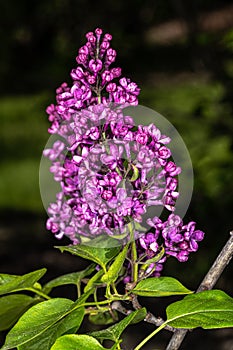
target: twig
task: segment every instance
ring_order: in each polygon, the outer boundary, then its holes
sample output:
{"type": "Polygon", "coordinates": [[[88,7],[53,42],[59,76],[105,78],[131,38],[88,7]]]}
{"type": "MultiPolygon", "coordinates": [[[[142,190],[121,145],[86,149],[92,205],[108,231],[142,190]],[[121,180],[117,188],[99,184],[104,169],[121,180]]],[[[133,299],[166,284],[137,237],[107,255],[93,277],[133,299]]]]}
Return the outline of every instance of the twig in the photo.
{"type": "Polygon", "coordinates": [[[116,310],[121,313],[125,315],[129,315],[132,311],[132,310],[127,309],[122,305],[120,301],[114,301],[111,305],[112,310],[116,310]]]}
{"type": "MultiPolygon", "coordinates": [[[[164,322],[164,320],[160,317],[155,317],[151,312],[147,312],[147,314],[144,320],[146,322],[156,325],[157,327],[161,326],[164,322]]],[[[132,300],[132,304],[135,310],[142,308],[138,300],[137,295],[133,294],[131,296],[132,300]]],[[[172,332],[175,332],[176,329],[171,326],[168,325],[163,328],[172,332]]]]}
{"type": "MultiPolygon", "coordinates": [[[[164,322],[164,320],[160,317],[155,317],[152,313],[148,312],[144,320],[146,322],[156,325],[157,327],[161,326],[164,322]]],[[[177,330],[174,327],[167,325],[163,328],[165,329],[172,332],[174,332],[177,330]]]]}
{"type": "MultiPolygon", "coordinates": [[[[161,326],[164,322],[164,320],[160,317],[155,317],[151,312],[147,312],[146,316],[144,320],[145,322],[153,324],[157,326],[157,327],[161,326]]],[[[133,310],[127,309],[122,305],[120,301],[114,301],[111,306],[112,309],[117,311],[125,315],[128,315],[133,312],[133,310]]],[[[132,304],[135,310],[141,309],[142,307],[139,303],[136,295],[133,295],[132,302],[132,304]]],[[[164,328],[172,332],[175,332],[176,329],[168,325],[164,328]]]]}
{"type": "MultiPolygon", "coordinates": [[[[197,293],[206,290],[211,290],[214,286],[221,275],[225,268],[229,263],[233,255],[233,231],[230,232],[230,237],[225,245],[214,262],[212,266],[204,278],[197,290],[197,293]]],[[[167,350],[178,350],[185,336],[188,331],[188,329],[179,329],[181,330],[176,330],[169,343],[166,349],[167,350]]]]}

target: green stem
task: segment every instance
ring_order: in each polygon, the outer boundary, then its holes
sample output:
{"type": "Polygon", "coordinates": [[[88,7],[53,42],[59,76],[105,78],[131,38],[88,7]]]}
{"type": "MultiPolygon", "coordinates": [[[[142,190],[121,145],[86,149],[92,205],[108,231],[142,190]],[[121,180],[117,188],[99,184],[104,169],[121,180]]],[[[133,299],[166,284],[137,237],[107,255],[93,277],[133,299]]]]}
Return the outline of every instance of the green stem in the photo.
{"type": "Polygon", "coordinates": [[[116,288],[116,287],[115,283],[112,283],[111,286],[115,296],[117,296],[121,297],[121,296],[118,292],[116,288]]]}
{"type": "Polygon", "coordinates": [[[41,291],[32,287],[28,288],[26,288],[24,289],[32,292],[44,298],[45,299],[49,300],[52,298],[50,297],[49,296],[45,294],[41,291]]]}
{"type": "Polygon", "coordinates": [[[117,348],[117,350],[121,350],[120,343],[118,341],[117,346],[116,350],[117,348]]]}
{"type": "Polygon", "coordinates": [[[108,283],[106,286],[106,295],[105,296],[109,299],[113,298],[112,297],[111,290],[110,291],[110,286],[108,283]]]}
{"type": "Polygon", "coordinates": [[[134,235],[132,223],[130,221],[129,226],[130,235],[131,243],[131,254],[132,272],[132,279],[136,284],[138,277],[138,271],[137,254],[137,250],[136,243],[134,235]]]}
{"type": "Polygon", "coordinates": [[[96,315],[100,313],[103,313],[109,311],[109,307],[102,307],[98,309],[85,309],[85,315],[91,314],[95,314],[96,315]]]}
{"type": "Polygon", "coordinates": [[[164,323],[156,329],[148,336],[137,346],[136,346],[134,350],[138,350],[142,348],[151,338],[166,326],[166,322],[164,323]]]}
{"type": "MultiPolygon", "coordinates": [[[[90,303],[86,303],[80,304],[74,307],[71,311],[75,310],[81,307],[97,306],[97,303],[95,302],[88,302],[90,303]]],[[[100,301],[98,302],[98,306],[101,305],[103,305],[110,304],[111,300],[103,300],[105,301],[100,301]]],[[[67,314],[68,314],[71,312],[69,311],[67,314]]]]}
{"type": "Polygon", "coordinates": [[[94,299],[94,300],[98,309],[100,309],[100,306],[98,304],[97,291],[97,290],[96,288],[93,295],[94,299]]]}
{"type": "Polygon", "coordinates": [[[79,299],[81,295],[81,286],[79,282],[77,285],[77,295],[79,299]]]}

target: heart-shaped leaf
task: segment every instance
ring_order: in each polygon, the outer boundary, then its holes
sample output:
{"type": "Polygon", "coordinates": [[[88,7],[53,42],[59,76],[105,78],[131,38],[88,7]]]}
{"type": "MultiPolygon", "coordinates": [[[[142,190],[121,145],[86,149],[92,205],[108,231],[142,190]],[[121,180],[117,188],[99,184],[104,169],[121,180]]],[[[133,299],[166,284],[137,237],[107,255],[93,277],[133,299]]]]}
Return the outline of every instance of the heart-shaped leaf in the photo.
{"type": "Polygon", "coordinates": [[[205,291],[195,294],[186,296],[183,300],[174,303],[169,305],[166,310],[167,314],[167,319],[166,323],[176,328],[187,328],[189,329],[197,327],[201,327],[205,329],[222,328],[229,327],[233,327],[233,299],[222,291],[218,290],[208,290],[210,291],[205,291]]]}
{"type": "Polygon", "coordinates": [[[132,291],[135,294],[140,296],[155,297],[169,296],[174,295],[191,294],[192,292],[181,284],[179,281],[174,278],[170,277],[151,277],[140,281],[132,291]]]}
{"type": "Polygon", "coordinates": [[[141,349],[143,345],[168,324],[173,327],[177,328],[188,329],[199,327],[206,329],[233,327],[233,299],[221,290],[209,290],[194,294],[185,296],[183,300],[171,304],[166,308],[167,319],[161,326],[157,328],[136,347],[135,350],[141,349]]]}

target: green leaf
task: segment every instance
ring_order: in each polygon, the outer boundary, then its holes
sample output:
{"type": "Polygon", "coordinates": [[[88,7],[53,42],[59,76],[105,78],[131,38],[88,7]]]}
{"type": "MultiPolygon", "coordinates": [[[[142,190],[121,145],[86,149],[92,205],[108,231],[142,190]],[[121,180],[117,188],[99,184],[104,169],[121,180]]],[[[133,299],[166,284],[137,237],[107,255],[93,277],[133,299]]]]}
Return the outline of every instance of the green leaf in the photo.
{"type": "Polygon", "coordinates": [[[74,334],[70,335],[65,335],[57,339],[57,340],[53,346],[52,346],[51,350],[66,350],[64,349],[71,350],[80,350],[78,349],[87,350],[106,350],[96,339],[90,336],[86,335],[77,335],[74,334]]]}
{"type": "Polygon", "coordinates": [[[136,181],[138,179],[139,175],[139,171],[137,167],[133,164],[131,162],[131,165],[133,173],[131,178],[130,179],[131,182],[136,181]]]}
{"type": "Polygon", "coordinates": [[[82,323],[85,312],[83,305],[88,297],[91,295],[92,291],[91,290],[87,293],[83,294],[77,301],[72,303],[70,310],[66,312],[66,316],[60,318],[60,320],[43,332],[31,340],[18,347],[18,350],[39,350],[37,349],[49,350],[56,340],[59,337],[64,334],[71,333],[76,333],[82,323]]]}
{"type": "Polygon", "coordinates": [[[0,331],[5,330],[11,327],[30,306],[31,305],[35,302],[35,299],[29,296],[21,294],[12,294],[14,295],[9,295],[1,297],[0,300],[0,331]]]}
{"type": "Polygon", "coordinates": [[[161,250],[157,255],[150,259],[146,260],[145,265],[148,266],[153,263],[155,263],[162,259],[163,255],[164,257],[165,250],[163,247],[161,250]]]}
{"type": "Polygon", "coordinates": [[[101,277],[102,282],[107,283],[111,283],[115,282],[118,277],[126,257],[128,250],[128,244],[127,244],[122,251],[123,252],[120,252],[114,260],[107,272],[101,277]]]}
{"type": "Polygon", "coordinates": [[[89,317],[89,321],[94,324],[97,325],[106,325],[117,322],[115,321],[118,321],[118,315],[117,311],[114,310],[110,313],[109,311],[103,312],[96,314],[90,314],[89,317]]]}
{"type": "Polygon", "coordinates": [[[33,339],[41,334],[51,327],[62,318],[64,317],[71,308],[74,303],[71,300],[63,298],[57,298],[49,300],[40,303],[32,307],[28,310],[23,315],[7,335],[5,343],[2,350],[5,350],[17,347],[33,339]]]}
{"type": "Polygon", "coordinates": [[[233,299],[222,291],[218,290],[210,290],[187,296],[182,300],[169,305],[166,310],[167,314],[167,319],[166,323],[176,328],[186,328],[191,329],[197,327],[201,327],[205,329],[222,328],[229,327],[233,327],[233,299]]]}
{"type": "Polygon", "coordinates": [[[39,270],[26,274],[22,276],[18,276],[2,274],[0,276],[0,295],[6,294],[18,291],[26,290],[29,288],[33,287],[34,284],[46,273],[46,269],[44,268],[39,270]]]}
{"type": "Polygon", "coordinates": [[[101,341],[106,340],[106,339],[111,340],[115,342],[118,341],[121,335],[128,325],[132,324],[137,323],[143,320],[146,316],[146,309],[142,308],[131,313],[121,321],[118,323],[106,329],[98,331],[91,332],[90,335],[96,338],[101,341]]]}
{"type": "Polygon", "coordinates": [[[3,285],[12,281],[16,278],[20,276],[16,275],[2,274],[0,274],[0,275],[0,288],[3,285]]]}
{"type": "Polygon", "coordinates": [[[193,293],[192,292],[182,285],[179,281],[174,278],[170,277],[153,277],[142,280],[141,280],[132,291],[135,294],[140,296],[157,297],[176,295],[189,294],[193,293]]]}
{"type": "Polygon", "coordinates": [[[120,245],[116,246],[117,241],[110,237],[100,236],[95,239],[91,240],[88,245],[84,244],[81,244],[73,246],[62,246],[58,247],[62,252],[67,251],[74,255],[76,255],[94,262],[101,266],[106,271],[106,264],[116,256],[120,250],[120,245]]]}
{"type": "Polygon", "coordinates": [[[100,284],[102,284],[101,280],[101,276],[102,276],[104,272],[102,268],[101,270],[98,271],[95,275],[90,278],[87,284],[84,289],[84,292],[87,292],[97,285],[100,284]]]}
{"type": "Polygon", "coordinates": [[[50,281],[43,287],[43,291],[45,294],[49,294],[52,289],[59,286],[70,284],[78,285],[84,277],[85,277],[91,274],[95,269],[95,264],[90,264],[85,270],[77,272],[70,273],[56,278],[50,281]]]}
{"type": "Polygon", "coordinates": [[[82,307],[73,311],[44,332],[34,338],[30,341],[18,347],[18,350],[36,350],[41,349],[46,350],[50,350],[52,345],[55,343],[56,339],[65,334],[70,333],[76,333],[81,324],[83,320],[85,309],[84,311],[84,307],[82,307]]]}

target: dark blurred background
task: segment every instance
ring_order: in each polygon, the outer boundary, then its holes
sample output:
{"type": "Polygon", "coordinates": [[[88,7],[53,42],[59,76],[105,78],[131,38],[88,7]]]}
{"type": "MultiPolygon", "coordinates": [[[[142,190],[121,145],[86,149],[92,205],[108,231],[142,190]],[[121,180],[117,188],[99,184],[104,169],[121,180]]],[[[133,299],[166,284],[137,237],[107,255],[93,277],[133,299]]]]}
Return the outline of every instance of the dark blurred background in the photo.
{"type": "MultiPolygon", "coordinates": [[[[62,255],[52,247],[59,243],[45,229],[46,213],[40,198],[39,185],[39,167],[42,151],[49,137],[47,130],[49,125],[45,111],[46,106],[55,101],[55,90],[64,80],[70,83],[69,72],[74,66],[78,48],[85,43],[85,33],[99,26],[113,35],[112,46],[118,53],[116,65],[123,67],[123,73],[141,86],[140,104],[152,108],[166,117],[177,129],[187,145],[193,163],[195,182],[193,198],[185,220],[196,220],[199,227],[206,232],[205,240],[200,245],[200,251],[185,264],[181,264],[170,258],[164,273],[178,278],[190,288],[195,289],[228,238],[232,228],[233,160],[232,154],[233,138],[233,1],[221,0],[137,0],[119,1],[54,0],[26,1],[9,0],[0,2],[0,44],[1,48],[0,63],[0,144],[1,148],[0,169],[0,272],[22,274],[44,266],[48,267],[48,278],[80,269],[82,262],[66,254],[62,255]]],[[[233,349],[233,340],[228,330],[223,331],[193,332],[184,343],[183,349],[203,349],[228,350],[233,349]],[[206,341],[199,342],[203,333],[206,341]]],[[[232,295],[232,267],[228,265],[217,286],[232,295]]],[[[142,334],[150,331],[140,329],[142,334]]],[[[159,345],[155,338],[154,344],[159,345]]]]}

